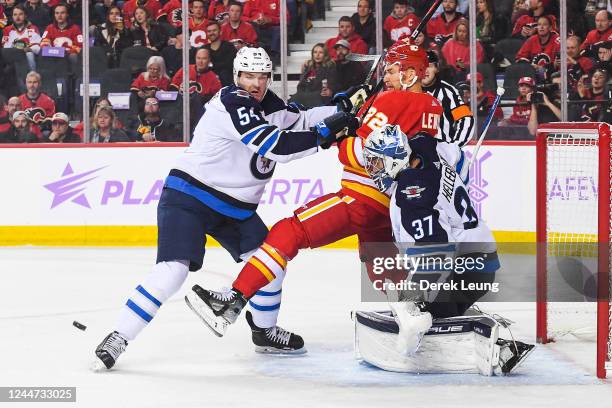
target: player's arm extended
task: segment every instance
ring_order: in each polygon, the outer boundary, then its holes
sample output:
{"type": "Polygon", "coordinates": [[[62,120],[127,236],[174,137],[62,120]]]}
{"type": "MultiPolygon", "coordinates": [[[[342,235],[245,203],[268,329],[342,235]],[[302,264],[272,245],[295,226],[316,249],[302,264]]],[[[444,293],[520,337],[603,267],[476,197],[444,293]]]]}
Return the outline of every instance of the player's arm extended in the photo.
{"type": "Polygon", "coordinates": [[[307,109],[302,105],[295,103],[284,104],[286,103],[272,92],[268,92],[261,104],[266,117],[269,122],[283,129],[292,130],[308,130],[326,118],[336,113],[338,110],[336,106],[324,106],[307,109]]]}
{"type": "Polygon", "coordinates": [[[351,117],[343,112],[333,115],[315,124],[311,130],[284,130],[270,123],[265,117],[258,105],[246,101],[240,104],[225,104],[233,125],[231,131],[233,137],[238,139],[254,152],[269,159],[283,163],[304,157],[316,153],[322,144],[332,142],[336,139],[336,135],[350,123],[351,117]]]}

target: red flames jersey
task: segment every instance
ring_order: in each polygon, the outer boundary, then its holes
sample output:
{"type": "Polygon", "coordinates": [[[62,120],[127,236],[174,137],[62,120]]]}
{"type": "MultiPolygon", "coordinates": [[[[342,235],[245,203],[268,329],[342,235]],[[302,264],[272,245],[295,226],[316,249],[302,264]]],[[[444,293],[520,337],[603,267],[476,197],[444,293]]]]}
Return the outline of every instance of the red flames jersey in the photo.
{"type": "Polygon", "coordinates": [[[602,42],[611,41],[612,39],[612,26],[609,29],[603,32],[600,32],[595,29],[590,31],[587,35],[584,41],[581,45],[580,50],[584,51],[594,45],[602,42]]]}
{"type": "Polygon", "coordinates": [[[427,36],[431,39],[435,39],[436,36],[439,35],[446,39],[452,38],[454,32],[457,25],[460,21],[463,16],[459,12],[453,20],[447,21],[444,12],[436,17],[431,19],[427,24],[427,36]]]}
{"type": "MultiPolygon", "coordinates": [[[[243,18],[249,21],[255,20],[261,14],[270,19],[271,19],[270,26],[276,26],[280,25],[280,0],[249,0],[244,3],[243,18]]],[[[289,21],[289,12],[287,9],[287,21],[289,21]]]]}
{"type": "Polygon", "coordinates": [[[406,35],[410,35],[413,31],[419,24],[420,20],[415,14],[409,12],[405,17],[401,19],[397,19],[390,15],[385,19],[383,28],[389,35],[392,41],[397,41],[401,37],[406,35]]]}
{"type": "Polygon", "coordinates": [[[139,91],[160,90],[168,90],[170,86],[170,79],[167,77],[161,77],[156,80],[147,80],[145,77],[145,73],[141,73],[132,83],[130,89],[137,92],[139,91]]]}
{"type": "Polygon", "coordinates": [[[33,100],[28,98],[26,94],[19,95],[19,99],[21,100],[23,110],[27,111],[34,123],[39,124],[51,118],[55,113],[55,102],[50,97],[43,93],[39,93],[39,97],[33,100]]]}
{"type": "MultiPolygon", "coordinates": [[[[124,23],[127,28],[131,28],[133,24],[134,13],[136,8],[139,7],[138,0],[129,0],[124,3],[123,8],[123,13],[124,23]]],[[[157,0],[147,0],[144,4],[144,8],[148,11],[151,18],[156,19],[162,8],[161,3],[157,0]]]]}
{"type": "MultiPolygon", "coordinates": [[[[364,119],[362,126],[357,131],[357,137],[348,138],[342,141],[339,146],[339,159],[345,165],[341,184],[343,193],[368,204],[382,213],[388,213],[389,203],[389,195],[380,192],[365,171],[363,157],[363,142],[371,132],[388,124],[399,125],[402,131],[410,138],[421,132],[425,132],[435,138],[438,132],[439,122],[443,112],[443,108],[437,99],[426,93],[418,93],[396,90],[381,92],[375,100],[364,119]]],[[[370,103],[366,103],[357,116],[362,116],[364,108],[370,103]]]]}
{"type": "Polygon", "coordinates": [[[71,24],[64,29],[60,29],[57,25],[52,24],[47,27],[42,36],[41,47],[49,46],[54,47],[64,47],[69,53],[76,54],[80,53],[83,45],[83,37],[79,26],[75,24],[71,24]]]}
{"type": "Polygon", "coordinates": [[[190,42],[191,46],[195,48],[199,48],[209,43],[210,42],[207,37],[207,26],[209,21],[205,17],[200,23],[196,23],[191,17],[189,20],[190,38],[190,42]]]}
{"type": "Polygon", "coordinates": [[[558,34],[551,34],[549,39],[546,43],[542,44],[537,34],[535,34],[525,41],[525,42],[516,55],[516,61],[518,62],[522,61],[541,66],[545,66],[554,62],[556,54],[560,52],[560,40],[558,34]]]}
{"type": "MultiPolygon", "coordinates": [[[[216,74],[211,69],[201,73],[197,73],[196,70],[195,65],[190,65],[189,74],[189,78],[190,86],[189,93],[199,93],[203,95],[213,95],[220,90],[222,86],[220,81],[216,74]]],[[[171,86],[179,91],[181,87],[183,79],[183,70],[182,68],[177,71],[172,80],[171,86]]]]}
{"type": "Polygon", "coordinates": [[[181,0],[170,0],[160,9],[156,16],[156,20],[161,21],[165,21],[175,27],[179,27],[181,25],[182,11],[182,4],[181,0]]]}
{"type": "Polygon", "coordinates": [[[241,21],[238,27],[235,30],[228,21],[221,26],[221,31],[220,36],[221,40],[226,41],[230,41],[240,39],[249,45],[253,45],[257,44],[257,34],[255,30],[251,24],[247,22],[241,21]]]}

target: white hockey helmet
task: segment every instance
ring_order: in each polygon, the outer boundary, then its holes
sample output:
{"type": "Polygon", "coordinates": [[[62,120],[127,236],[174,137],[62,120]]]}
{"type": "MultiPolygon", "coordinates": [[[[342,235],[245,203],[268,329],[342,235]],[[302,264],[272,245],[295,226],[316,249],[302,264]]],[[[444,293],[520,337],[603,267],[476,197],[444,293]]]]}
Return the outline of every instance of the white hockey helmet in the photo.
{"type": "Polygon", "coordinates": [[[268,88],[271,84],[273,75],[273,65],[271,60],[264,48],[244,47],[238,51],[233,63],[233,69],[234,83],[238,86],[238,76],[240,72],[268,73],[269,75],[268,88]]]}
{"type": "Polygon", "coordinates": [[[409,145],[407,136],[401,130],[398,125],[387,125],[370,133],[364,144],[363,154],[365,165],[365,169],[375,183],[378,189],[382,192],[386,191],[390,187],[400,171],[408,167],[411,153],[411,149],[409,145]]]}

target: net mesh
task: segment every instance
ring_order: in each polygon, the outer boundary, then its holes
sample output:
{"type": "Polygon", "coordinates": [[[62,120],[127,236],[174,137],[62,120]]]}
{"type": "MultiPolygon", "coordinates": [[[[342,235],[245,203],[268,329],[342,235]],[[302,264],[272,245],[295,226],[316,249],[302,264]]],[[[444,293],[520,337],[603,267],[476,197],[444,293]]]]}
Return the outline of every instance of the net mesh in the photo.
{"type": "MultiPolygon", "coordinates": [[[[557,339],[563,336],[569,335],[588,340],[596,340],[597,300],[598,210],[598,186],[599,140],[597,131],[592,129],[591,133],[577,134],[573,133],[549,133],[546,138],[546,155],[547,175],[546,179],[547,265],[547,335],[549,339],[557,339]]],[[[609,340],[612,336],[608,332],[608,361],[612,360],[612,347],[609,340]]],[[[612,286],[609,278],[604,284],[612,286]]],[[[608,311],[609,322],[612,317],[608,311]]]]}

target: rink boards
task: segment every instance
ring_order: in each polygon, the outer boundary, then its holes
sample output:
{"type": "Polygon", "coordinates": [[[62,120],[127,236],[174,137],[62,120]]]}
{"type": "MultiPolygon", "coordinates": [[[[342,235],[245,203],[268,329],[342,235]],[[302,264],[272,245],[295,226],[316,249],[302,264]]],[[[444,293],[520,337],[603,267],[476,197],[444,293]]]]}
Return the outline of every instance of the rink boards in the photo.
{"type": "MultiPolygon", "coordinates": [[[[156,241],[156,208],[166,175],[176,159],[185,148],[182,144],[160,144],[153,145],[134,144],[114,145],[33,146],[26,148],[0,147],[0,170],[2,175],[3,193],[0,202],[0,245],[90,245],[133,246],[154,245],[156,241]]],[[[493,229],[498,240],[516,242],[535,241],[535,145],[530,142],[491,142],[482,147],[471,169],[470,193],[476,212],[493,229]]],[[[310,200],[339,189],[341,172],[336,149],[332,148],[301,160],[286,164],[277,164],[274,174],[262,197],[258,212],[269,226],[282,217],[290,216],[294,210],[310,200]]],[[[578,191],[586,191],[575,184],[582,181],[560,177],[559,183],[562,193],[551,198],[563,200],[578,191]]],[[[334,244],[335,248],[354,248],[357,240],[350,238],[334,244]]],[[[585,199],[596,199],[594,193],[585,199]]]]}

